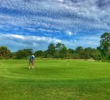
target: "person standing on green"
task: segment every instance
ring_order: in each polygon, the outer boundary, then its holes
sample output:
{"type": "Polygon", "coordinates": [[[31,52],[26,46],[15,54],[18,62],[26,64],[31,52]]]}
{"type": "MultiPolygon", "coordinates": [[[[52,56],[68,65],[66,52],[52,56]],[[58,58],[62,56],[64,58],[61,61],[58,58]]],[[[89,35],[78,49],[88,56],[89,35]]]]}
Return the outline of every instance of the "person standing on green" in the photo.
{"type": "Polygon", "coordinates": [[[29,59],[29,70],[30,68],[34,69],[34,60],[35,56],[33,55],[31,55],[29,59]]]}

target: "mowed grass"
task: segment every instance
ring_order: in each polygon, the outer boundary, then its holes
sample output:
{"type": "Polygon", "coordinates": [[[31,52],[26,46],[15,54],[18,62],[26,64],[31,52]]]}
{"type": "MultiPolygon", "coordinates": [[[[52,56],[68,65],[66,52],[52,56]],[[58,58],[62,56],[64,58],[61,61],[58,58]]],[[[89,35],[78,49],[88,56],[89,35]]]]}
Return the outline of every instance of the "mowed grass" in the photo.
{"type": "Polygon", "coordinates": [[[75,60],[64,60],[40,59],[36,59],[35,62],[35,69],[33,70],[29,70],[28,67],[28,60],[0,60],[0,100],[110,100],[110,63],[108,62],[99,62],[75,60]]]}

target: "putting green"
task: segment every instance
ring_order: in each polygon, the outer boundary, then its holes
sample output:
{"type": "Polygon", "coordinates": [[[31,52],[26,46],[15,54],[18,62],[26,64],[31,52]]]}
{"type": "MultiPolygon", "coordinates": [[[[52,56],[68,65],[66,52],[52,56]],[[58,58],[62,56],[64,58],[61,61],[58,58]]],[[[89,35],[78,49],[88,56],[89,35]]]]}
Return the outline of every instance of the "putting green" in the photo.
{"type": "Polygon", "coordinates": [[[0,97],[3,99],[0,99],[1,100],[27,100],[109,100],[110,98],[110,66],[109,68],[110,64],[109,62],[99,62],[93,61],[95,62],[90,61],[72,60],[64,60],[40,59],[36,59],[35,62],[35,68],[33,71],[32,69],[28,69],[28,60],[0,60],[0,86],[1,84],[0,91],[0,97]]]}

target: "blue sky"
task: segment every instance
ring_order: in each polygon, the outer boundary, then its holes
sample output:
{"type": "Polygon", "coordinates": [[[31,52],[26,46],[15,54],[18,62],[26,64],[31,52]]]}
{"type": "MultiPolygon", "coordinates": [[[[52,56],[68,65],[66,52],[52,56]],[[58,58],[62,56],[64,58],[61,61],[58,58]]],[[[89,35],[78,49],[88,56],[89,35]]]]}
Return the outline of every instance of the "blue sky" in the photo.
{"type": "Polygon", "coordinates": [[[12,51],[17,51],[18,49],[31,48],[35,50],[46,50],[49,44],[52,43],[56,44],[57,42],[63,43],[67,46],[66,47],[74,49],[79,46],[86,47],[91,47],[95,48],[100,45],[99,44],[101,34],[105,32],[110,32],[110,0],[0,0],[0,46],[6,46],[12,51]]]}

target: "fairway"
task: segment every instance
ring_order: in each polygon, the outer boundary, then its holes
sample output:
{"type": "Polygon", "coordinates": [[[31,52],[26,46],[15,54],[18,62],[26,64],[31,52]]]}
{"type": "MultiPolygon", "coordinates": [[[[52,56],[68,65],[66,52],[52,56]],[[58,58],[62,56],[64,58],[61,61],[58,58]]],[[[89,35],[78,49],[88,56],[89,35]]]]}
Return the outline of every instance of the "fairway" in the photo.
{"type": "Polygon", "coordinates": [[[28,60],[0,60],[0,100],[110,100],[110,63],[108,62],[87,61],[81,60],[65,60],[45,59],[36,59],[35,62],[35,68],[34,70],[30,69],[29,71],[28,66],[28,60]]]}

